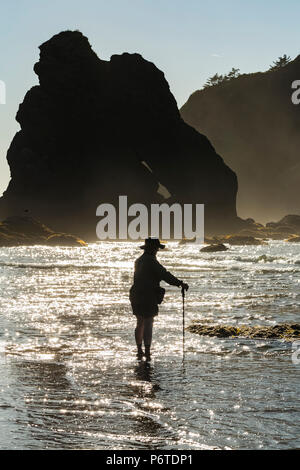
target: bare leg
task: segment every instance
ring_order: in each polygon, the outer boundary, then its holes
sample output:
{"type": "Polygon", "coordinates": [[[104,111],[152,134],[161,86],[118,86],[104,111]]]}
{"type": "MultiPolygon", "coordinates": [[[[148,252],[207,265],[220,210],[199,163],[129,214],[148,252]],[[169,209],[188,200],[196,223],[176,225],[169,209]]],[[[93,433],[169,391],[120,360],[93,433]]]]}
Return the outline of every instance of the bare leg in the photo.
{"type": "Polygon", "coordinates": [[[148,317],[144,319],[144,332],[143,337],[145,346],[150,348],[151,347],[152,339],[153,321],[153,317],[148,317]]]}
{"type": "Polygon", "coordinates": [[[141,359],[143,355],[142,344],[144,333],[144,317],[140,316],[136,316],[137,320],[137,322],[135,330],[135,337],[136,343],[138,350],[138,358],[140,358],[141,359]]]}
{"type": "Polygon", "coordinates": [[[152,339],[153,319],[153,317],[149,317],[144,319],[144,337],[143,335],[145,347],[145,352],[146,360],[149,361],[151,360],[151,356],[150,351],[152,339]]]}
{"type": "Polygon", "coordinates": [[[143,338],[144,334],[144,317],[140,316],[136,316],[137,320],[137,322],[135,330],[135,338],[137,346],[142,345],[143,338]]]}

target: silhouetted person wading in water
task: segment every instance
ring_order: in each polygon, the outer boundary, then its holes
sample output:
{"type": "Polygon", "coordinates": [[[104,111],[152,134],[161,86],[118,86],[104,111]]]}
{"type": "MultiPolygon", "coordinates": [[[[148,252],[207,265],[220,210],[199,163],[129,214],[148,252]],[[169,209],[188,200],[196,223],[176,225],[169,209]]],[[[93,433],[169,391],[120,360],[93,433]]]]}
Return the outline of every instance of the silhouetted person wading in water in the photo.
{"type": "Polygon", "coordinates": [[[138,258],[135,262],[134,283],[130,290],[130,300],[132,307],[133,313],[137,318],[137,323],[135,331],[135,338],[138,350],[136,358],[141,359],[145,355],[147,361],[151,359],[150,352],[152,337],[153,318],[158,315],[158,305],[162,302],[165,290],[160,287],[160,281],[164,281],[171,285],[182,287],[187,291],[188,285],[178,279],[165,269],[156,259],[156,255],[159,249],[164,249],[166,245],[162,245],[158,239],[148,238],[140,248],[144,250],[144,254],[138,258]],[[145,350],[145,354],[141,346],[144,339],[145,350]]]}

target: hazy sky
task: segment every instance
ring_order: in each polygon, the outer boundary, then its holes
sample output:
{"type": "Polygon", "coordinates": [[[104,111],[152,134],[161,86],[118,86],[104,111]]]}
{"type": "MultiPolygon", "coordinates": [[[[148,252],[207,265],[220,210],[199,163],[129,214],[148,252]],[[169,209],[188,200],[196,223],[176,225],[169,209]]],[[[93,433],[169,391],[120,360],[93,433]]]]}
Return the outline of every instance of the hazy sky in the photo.
{"type": "Polygon", "coordinates": [[[100,58],[109,59],[112,54],[125,52],[139,52],[147,59],[154,62],[165,74],[179,107],[184,103],[192,92],[202,87],[207,78],[215,73],[226,73],[233,67],[240,68],[243,73],[266,70],[277,57],[286,53],[293,58],[299,54],[300,39],[299,34],[300,0],[294,0],[198,0],[0,0],[0,55],[1,59],[0,78],[6,85],[6,105],[0,104],[0,194],[5,190],[9,179],[9,170],[6,161],[6,153],[12,138],[19,127],[15,120],[16,111],[27,90],[38,82],[32,68],[39,56],[38,46],[55,34],[65,29],[79,29],[88,37],[93,48],[100,58]]]}

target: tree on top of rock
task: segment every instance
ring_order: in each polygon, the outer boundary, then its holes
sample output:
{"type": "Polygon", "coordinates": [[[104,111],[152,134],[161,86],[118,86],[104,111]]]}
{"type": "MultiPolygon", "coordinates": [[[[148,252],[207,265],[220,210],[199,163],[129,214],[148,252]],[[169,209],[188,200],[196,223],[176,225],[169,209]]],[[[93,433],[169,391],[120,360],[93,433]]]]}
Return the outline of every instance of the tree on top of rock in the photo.
{"type": "Polygon", "coordinates": [[[232,68],[230,72],[224,76],[217,73],[213,76],[208,79],[203,87],[203,88],[207,88],[211,86],[214,86],[233,79],[238,77],[240,74],[240,69],[234,68],[232,68]]]}
{"type": "Polygon", "coordinates": [[[291,57],[284,54],[284,55],[280,57],[275,61],[273,61],[273,65],[270,66],[269,70],[272,71],[280,69],[284,67],[291,61],[291,57]]]}
{"type": "Polygon", "coordinates": [[[240,69],[235,68],[233,67],[230,72],[226,75],[225,74],[225,79],[228,80],[230,80],[236,78],[240,75],[240,69]]]}
{"type": "Polygon", "coordinates": [[[205,88],[212,86],[214,86],[222,82],[224,79],[223,75],[219,75],[217,72],[216,74],[208,79],[205,84],[204,87],[205,88]]]}

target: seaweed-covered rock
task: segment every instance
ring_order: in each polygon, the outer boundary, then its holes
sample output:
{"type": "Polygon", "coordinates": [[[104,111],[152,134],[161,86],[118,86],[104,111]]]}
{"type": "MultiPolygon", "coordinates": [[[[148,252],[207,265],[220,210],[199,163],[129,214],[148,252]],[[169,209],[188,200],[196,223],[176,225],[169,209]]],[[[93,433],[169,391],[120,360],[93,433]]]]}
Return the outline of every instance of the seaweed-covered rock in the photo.
{"type": "Polygon", "coordinates": [[[280,339],[291,340],[300,338],[300,324],[295,323],[291,324],[285,323],[272,326],[254,326],[242,325],[238,326],[224,325],[216,325],[204,324],[197,322],[195,322],[187,327],[187,330],[193,333],[205,336],[217,337],[222,338],[244,336],[242,337],[255,338],[280,339]]]}

